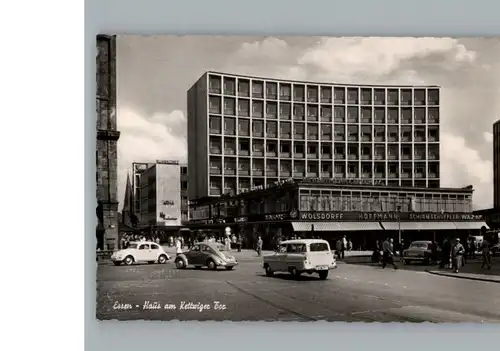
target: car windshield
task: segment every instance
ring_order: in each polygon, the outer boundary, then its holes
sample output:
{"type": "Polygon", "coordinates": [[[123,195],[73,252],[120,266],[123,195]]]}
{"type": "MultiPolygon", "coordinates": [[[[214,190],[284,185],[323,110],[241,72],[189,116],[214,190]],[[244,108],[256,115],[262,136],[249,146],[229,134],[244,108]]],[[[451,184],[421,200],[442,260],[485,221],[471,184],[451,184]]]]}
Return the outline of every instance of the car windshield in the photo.
{"type": "Polygon", "coordinates": [[[425,249],[429,246],[428,245],[427,243],[412,243],[410,247],[413,248],[421,248],[425,249]]]}
{"type": "Polygon", "coordinates": [[[136,244],[129,244],[127,248],[132,249],[137,249],[138,245],[136,244]]]}

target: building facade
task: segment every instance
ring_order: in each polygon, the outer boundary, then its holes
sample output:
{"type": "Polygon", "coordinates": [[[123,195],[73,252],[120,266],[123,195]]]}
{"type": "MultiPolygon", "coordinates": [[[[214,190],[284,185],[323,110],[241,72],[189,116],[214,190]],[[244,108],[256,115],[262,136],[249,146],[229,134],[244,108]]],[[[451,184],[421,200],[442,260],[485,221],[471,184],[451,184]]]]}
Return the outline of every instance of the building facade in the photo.
{"type": "Polygon", "coordinates": [[[189,199],[226,194],[239,194],[254,187],[265,186],[292,177],[297,179],[313,177],[323,179],[362,179],[372,183],[391,186],[440,188],[439,144],[440,108],[440,88],[436,86],[367,86],[290,81],[207,72],[188,90],[188,139],[189,199]]]}
{"type": "Polygon", "coordinates": [[[181,224],[181,193],[180,166],[178,161],[163,160],[159,160],[141,174],[139,181],[140,187],[140,215],[142,227],[179,227],[181,224]]]}
{"type": "Polygon", "coordinates": [[[260,235],[268,247],[274,245],[277,237],[286,238],[294,236],[307,237],[316,236],[333,242],[345,234],[351,239],[355,248],[373,249],[376,241],[389,236],[409,242],[413,240],[441,240],[446,236],[461,236],[465,237],[474,232],[478,232],[485,223],[482,216],[472,214],[472,188],[445,189],[390,186],[383,184],[375,185],[365,180],[354,180],[306,178],[300,180],[290,179],[244,193],[217,197],[208,197],[191,201],[191,230],[211,231],[220,235],[225,227],[229,226],[233,232],[240,234],[251,248],[256,237],[260,235]]]}
{"type": "Polygon", "coordinates": [[[500,120],[499,120],[493,124],[493,169],[494,175],[493,173],[494,191],[494,208],[500,209],[500,120]]]}
{"type": "Polygon", "coordinates": [[[96,73],[97,77],[96,98],[97,120],[96,127],[97,131],[96,150],[96,196],[98,205],[96,211],[98,222],[96,230],[97,247],[101,250],[113,250],[119,246],[119,229],[117,187],[117,142],[121,133],[117,130],[116,115],[116,36],[98,35],[97,40],[96,73]]]}
{"type": "Polygon", "coordinates": [[[180,178],[181,200],[181,219],[182,223],[187,223],[189,220],[189,208],[188,203],[189,205],[188,196],[188,168],[186,164],[181,164],[180,167],[180,178]]]}

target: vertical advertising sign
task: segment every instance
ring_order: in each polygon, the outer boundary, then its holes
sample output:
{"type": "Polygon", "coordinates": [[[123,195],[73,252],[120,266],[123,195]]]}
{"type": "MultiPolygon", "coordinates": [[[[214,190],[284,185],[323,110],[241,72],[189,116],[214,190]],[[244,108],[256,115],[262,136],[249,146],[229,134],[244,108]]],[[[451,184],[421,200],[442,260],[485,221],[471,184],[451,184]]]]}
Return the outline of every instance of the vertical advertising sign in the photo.
{"type": "Polygon", "coordinates": [[[181,192],[180,169],[179,163],[171,161],[169,162],[164,161],[156,163],[157,173],[156,195],[157,207],[156,219],[158,225],[173,226],[181,226],[181,192]]]}

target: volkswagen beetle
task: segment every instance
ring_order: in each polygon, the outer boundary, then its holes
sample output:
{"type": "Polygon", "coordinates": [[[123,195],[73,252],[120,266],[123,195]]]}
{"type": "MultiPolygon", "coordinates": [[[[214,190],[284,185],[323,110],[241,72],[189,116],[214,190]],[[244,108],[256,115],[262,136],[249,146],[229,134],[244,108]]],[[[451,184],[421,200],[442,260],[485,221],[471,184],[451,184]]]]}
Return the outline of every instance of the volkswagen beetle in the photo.
{"type": "Polygon", "coordinates": [[[197,268],[207,267],[212,270],[217,270],[218,267],[223,267],[228,270],[233,269],[238,263],[225,246],[217,243],[207,242],[199,243],[192,246],[189,251],[184,252],[177,255],[174,262],[178,269],[183,269],[189,266],[193,266],[197,268]]]}

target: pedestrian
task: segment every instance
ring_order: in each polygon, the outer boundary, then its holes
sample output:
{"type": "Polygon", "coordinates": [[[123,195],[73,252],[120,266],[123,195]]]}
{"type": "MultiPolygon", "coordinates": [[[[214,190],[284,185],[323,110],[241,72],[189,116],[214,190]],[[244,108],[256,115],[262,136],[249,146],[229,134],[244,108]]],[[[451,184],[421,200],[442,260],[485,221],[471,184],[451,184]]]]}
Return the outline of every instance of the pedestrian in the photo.
{"type": "Polygon", "coordinates": [[[231,240],[229,236],[226,236],[225,241],[225,245],[228,251],[231,251],[231,240]]]}
{"type": "Polygon", "coordinates": [[[445,238],[442,245],[441,258],[441,260],[439,266],[441,268],[445,268],[445,266],[449,264],[450,260],[451,244],[449,239],[447,238],[445,238]]]}
{"type": "Polygon", "coordinates": [[[238,235],[236,242],[238,252],[241,252],[242,244],[242,240],[241,235],[238,235]]]}
{"type": "Polygon", "coordinates": [[[336,241],[336,253],[337,259],[340,259],[341,257],[342,246],[342,242],[341,239],[340,239],[336,241]]]}
{"type": "Polygon", "coordinates": [[[259,235],[258,237],[256,249],[258,256],[261,256],[263,243],[262,239],[259,235]]]}
{"type": "Polygon", "coordinates": [[[392,238],[388,238],[384,241],[383,246],[383,251],[382,266],[383,270],[386,266],[386,265],[390,263],[395,268],[393,269],[398,269],[394,261],[393,244],[393,240],[392,238]]]}
{"type": "Polygon", "coordinates": [[[490,244],[488,238],[484,237],[483,236],[482,247],[482,258],[483,260],[481,268],[483,269],[486,266],[489,271],[491,268],[491,257],[490,244]]]}
{"type": "Polygon", "coordinates": [[[176,255],[178,255],[182,253],[182,246],[181,242],[179,238],[177,238],[175,243],[176,249],[176,255]]]}
{"type": "Polygon", "coordinates": [[[459,273],[459,269],[460,269],[463,262],[463,256],[465,252],[465,250],[463,246],[460,242],[460,238],[456,238],[455,243],[451,248],[451,252],[452,266],[454,273],[459,273]]]}
{"type": "Polygon", "coordinates": [[[341,242],[342,246],[341,244],[341,258],[344,259],[345,257],[345,251],[347,247],[347,240],[345,235],[344,235],[341,242]]]}

